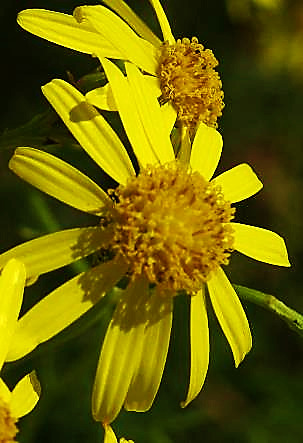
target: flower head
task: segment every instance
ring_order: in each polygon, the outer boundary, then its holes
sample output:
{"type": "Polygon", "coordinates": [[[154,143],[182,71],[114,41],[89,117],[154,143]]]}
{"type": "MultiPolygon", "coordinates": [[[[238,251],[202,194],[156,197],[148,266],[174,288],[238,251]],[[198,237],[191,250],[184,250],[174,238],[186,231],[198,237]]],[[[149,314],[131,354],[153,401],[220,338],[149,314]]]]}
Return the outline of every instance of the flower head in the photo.
{"type": "Polygon", "coordinates": [[[200,120],[209,126],[217,127],[217,119],[222,115],[223,103],[223,97],[222,84],[218,73],[215,69],[218,64],[218,62],[211,50],[205,49],[203,45],[199,43],[197,38],[193,37],[190,41],[188,38],[179,39],[174,43],[164,42],[161,47],[157,71],[157,75],[160,83],[161,95],[161,100],[164,102],[171,100],[177,112],[177,117],[181,123],[190,128],[194,128],[200,120]]]}
{"type": "MultiPolygon", "coordinates": [[[[8,352],[12,350],[13,335],[17,325],[17,321],[22,302],[25,279],[25,268],[23,263],[14,259],[10,259],[4,267],[0,277],[0,371],[7,356],[8,352]]],[[[40,385],[34,371],[21,379],[11,392],[4,382],[0,377],[0,442],[14,443],[18,429],[16,425],[19,418],[30,412],[34,407],[39,399],[40,391],[40,385]]]]}
{"type": "Polygon", "coordinates": [[[219,186],[214,186],[205,180],[197,171],[192,172],[183,164],[175,161],[164,165],[147,167],[140,172],[138,176],[130,179],[126,185],[121,185],[113,192],[117,200],[114,210],[115,227],[111,247],[117,254],[121,254],[128,264],[132,280],[145,274],[149,282],[156,285],[160,291],[179,291],[184,290],[192,294],[199,290],[208,279],[212,270],[216,270],[219,265],[228,263],[228,259],[233,247],[233,232],[229,223],[233,217],[235,209],[231,207],[230,202],[225,201],[219,186]]]}
{"type": "Polygon", "coordinates": [[[44,298],[19,320],[15,338],[15,348],[7,357],[13,361],[62,330],[100,300],[123,276],[127,277],[128,285],[121,295],[110,323],[102,346],[93,390],[92,405],[94,418],[106,426],[114,420],[123,405],[127,410],[146,411],[151,407],[159,387],[165,364],[170,339],[174,297],[186,290],[190,303],[191,367],[189,389],[183,407],[196,397],[202,388],[208,367],[209,347],[206,301],[207,291],[216,315],[230,346],[237,367],[251,347],[252,341],[248,322],[240,302],[222,267],[227,264],[232,251],[237,250],[255,259],[281,266],[289,266],[285,244],[280,236],[264,229],[233,222],[234,212],[233,204],[257,193],[263,186],[249,165],[241,164],[212,179],[220,158],[223,139],[215,129],[200,123],[189,151],[189,164],[176,160],[170,138],[172,119],[160,106],[155,95],[146,85],[146,78],[134,64],[126,63],[126,76],[110,61],[101,58],[124,127],[138,161],[140,171],[136,174],[122,142],[103,118],[74,87],[61,80],[54,80],[43,87],[44,94],[81,145],[96,162],[103,169],[118,182],[117,188],[106,193],[81,172],[54,156],[32,148],[18,148],[10,163],[11,169],[21,177],[45,192],[74,207],[101,217],[102,222],[92,227],[66,230],[35,239],[0,255],[0,267],[11,257],[20,257],[25,263],[29,277],[33,278],[105,248],[110,251],[110,259],[73,278],[44,298]]]}
{"type": "MultiPolygon", "coordinates": [[[[81,6],[76,8],[72,16],[65,14],[37,9],[22,11],[18,16],[18,22],[24,29],[48,40],[78,51],[101,57],[113,58],[130,61],[138,66],[142,71],[147,73],[150,82],[156,90],[162,103],[169,101],[175,108],[178,120],[185,126],[192,129],[201,121],[210,126],[216,127],[218,118],[222,115],[222,110],[224,106],[223,99],[222,84],[218,73],[215,69],[219,64],[212,51],[203,47],[196,37],[175,40],[173,36],[166,16],[159,0],[149,0],[155,10],[163,35],[163,41],[159,40],[138,16],[121,0],[104,0],[105,4],[111,8],[116,14],[104,6],[81,6]]],[[[116,109],[116,105],[111,100],[111,92],[109,87],[97,89],[91,92],[87,96],[91,103],[102,109],[116,109]]]]}

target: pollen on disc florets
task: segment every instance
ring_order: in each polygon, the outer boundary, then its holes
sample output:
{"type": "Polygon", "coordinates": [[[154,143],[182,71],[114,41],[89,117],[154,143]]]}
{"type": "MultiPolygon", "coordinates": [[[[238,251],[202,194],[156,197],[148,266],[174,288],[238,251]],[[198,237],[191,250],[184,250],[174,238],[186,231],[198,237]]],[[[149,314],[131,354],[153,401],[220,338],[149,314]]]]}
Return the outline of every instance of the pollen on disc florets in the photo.
{"type": "Polygon", "coordinates": [[[177,163],[161,166],[149,167],[144,170],[136,177],[129,180],[125,186],[121,185],[114,192],[117,199],[114,217],[115,222],[114,237],[111,247],[117,254],[121,254],[129,265],[129,269],[133,279],[143,274],[147,277],[150,283],[154,283],[162,290],[170,290],[174,291],[185,290],[192,294],[200,288],[203,282],[208,280],[210,272],[222,264],[227,264],[233,245],[233,232],[229,222],[233,218],[234,210],[224,199],[220,189],[209,183],[197,172],[192,173],[177,163]]]}
{"type": "Polygon", "coordinates": [[[0,443],[14,443],[16,442],[15,438],[17,433],[18,433],[18,430],[16,426],[16,422],[17,420],[13,417],[11,415],[10,409],[6,403],[0,398],[0,443]]]}
{"type": "Polygon", "coordinates": [[[194,128],[198,122],[202,121],[209,126],[213,127],[217,127],[217,120],[222,114],[222,110],[224,106],[223,99],[222,83],[218,73],[214,68],[219,64],[211,50],[205,49],[203,45],[198,43],[198,39],[194,37],[190,41],[188,38],[178,39],[174,45],[167,42],[162,43],[159,63],[157,73],[159,78],[163,101],[172,101],[177,111],[178,119],[188,127],[194,128]]]}

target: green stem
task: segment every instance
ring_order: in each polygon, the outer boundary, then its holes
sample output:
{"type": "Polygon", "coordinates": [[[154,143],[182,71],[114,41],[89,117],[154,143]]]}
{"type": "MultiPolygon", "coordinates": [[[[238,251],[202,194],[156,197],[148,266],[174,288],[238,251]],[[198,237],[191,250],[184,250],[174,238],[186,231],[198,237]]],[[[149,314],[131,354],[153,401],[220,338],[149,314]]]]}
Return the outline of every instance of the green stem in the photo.
{"type": "Polygon", "coordinates": [[[259,291],[238,285],[234,285],[234,287],[239,296],[243,300],[248,301],[260,306],[274,313],[279,316],[282,320],[286,322],[289,327],[303,337],[303,315],[297,312],[293,309],[288,307],[282,302],[272,295],[263,293],[259,291]]]}

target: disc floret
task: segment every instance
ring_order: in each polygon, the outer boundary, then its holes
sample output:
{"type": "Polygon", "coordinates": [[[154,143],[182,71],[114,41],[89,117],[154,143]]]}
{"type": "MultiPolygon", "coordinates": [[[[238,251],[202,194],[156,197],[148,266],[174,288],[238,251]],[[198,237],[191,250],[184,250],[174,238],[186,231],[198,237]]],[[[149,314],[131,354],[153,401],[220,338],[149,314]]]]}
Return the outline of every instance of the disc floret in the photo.
{"type": "Polygon", "coordinates": [[[208,182],[197,172],[191,172],[177,163],[160,166],[151,166],[140,172],[138,176],[129,180],[125,186],[121,185],[114,191],[117,199],[114,217],[115,221],[114,238],[112,245],[113,250],[122,255],[129,265],[130,273],[133,279],[141,275],[145,275],[150,283],[156,284],[160,289],[176,291],[183,290],[193,293],[201,287],[202,283],[208,280],[210,272],[222,264],[227,264],[233,245],[233,233],[229,223],[233,217],[234,209],[224,199],[220,189],[208,182]]]}

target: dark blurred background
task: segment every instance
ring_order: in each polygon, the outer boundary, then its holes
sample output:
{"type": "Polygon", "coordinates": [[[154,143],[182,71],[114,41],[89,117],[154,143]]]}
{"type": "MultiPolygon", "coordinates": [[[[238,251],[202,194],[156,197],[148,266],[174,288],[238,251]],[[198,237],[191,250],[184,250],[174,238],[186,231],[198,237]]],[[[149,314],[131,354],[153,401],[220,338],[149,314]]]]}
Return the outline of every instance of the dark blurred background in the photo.
{"type": "MultiPolygon", "coordinates": [[[[219,69],[223,83],[226,106],[218,127],[225,140],[220,172],[245,161],[254,167],[264,184],[263,192],[237,206],[237,219],[242,222],[268,228],[281,234],[286,240],[292,265],[289,270],[255,262],[247,257],[234,254],[227,272],[233,282],[273,294],[302,313],[303,308],[301,263],[303,251],[302,228],[303,131],[302,125],[303,81],[303,0],[198,0],[194,1],[168,0],[163,3],[176,37],[195,36],[208,48],[212,49],[220,62],[219,69]]],[[[244,304],[252,328],[254,343],[252,350],[238,369],[234,368],[231,352],[210,310],[211,350],[209,373],[204,387],[198,398],[183,411],[178,404],[185,398],[189,368],[188,341],[188,302],[180,297],[176,301],[173,332],[167,365],[159,393],[151,411],[143,414],[122,412],[114,424],[116,433],[142,443],[286,443],[301,443],[303,432],[302,417],[303,379],[302,339],[272,314],[252,304],[244,304]]],[[[1,4],[1,70],[0,167],[1,189],[0,247],[1,252],[25,240],[59,229],[97,223],[93,219],[54,200],[33,189],[9,171],[6,165],[17,145],[42,147],[69,161],[102,184],[104,176],[82,150],[70,143],[68,135],[52,115],[44,117],[48,106],[40,90],[41,86],[55,77],[68,80],[67,70],[77,80],[97,67],[96,62],[90,57],[55,45],[23,31],[16,23],[17,12],[26,8],[43,8],[70,13],[80,2],[68,0],[12,0],[1,4]],[[29,129],[13,131],[41,113],[41,125],[35,126],[35,134],[29,129]],[[50,141],[45,136],[46,125],[52,125],[53,136],[50,141]],[[55,146],[56,136],[61,144],[55,146]]],[[[57,339],[41,347],[30,356],[19,362],[5,366],[2,375],[11,386],[30,369],[36,369],[42,384],[43,394],[37,408],[20,422],[19,443],[101,442],[104,431],[90,416],[90,395],[100,347],[111,309],[100,307],[84,319],[85,332],[77,335],[77,326],[72,330],[73,340],[65,332],[57,339]]],[[[26,291],[24,310],[76,272],[71,268],[46,275],[26,291]]],[[[159,30],[148,1],[127,1],[160,36],[159,30]]]]}

